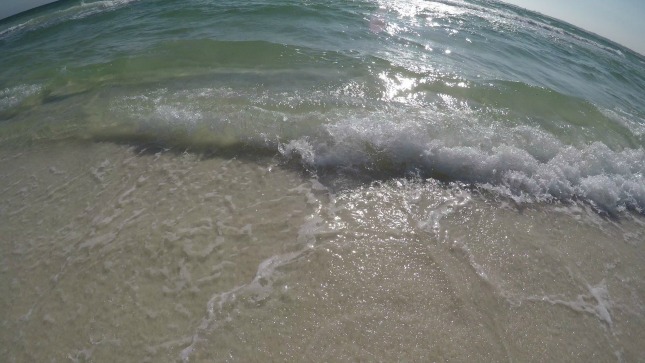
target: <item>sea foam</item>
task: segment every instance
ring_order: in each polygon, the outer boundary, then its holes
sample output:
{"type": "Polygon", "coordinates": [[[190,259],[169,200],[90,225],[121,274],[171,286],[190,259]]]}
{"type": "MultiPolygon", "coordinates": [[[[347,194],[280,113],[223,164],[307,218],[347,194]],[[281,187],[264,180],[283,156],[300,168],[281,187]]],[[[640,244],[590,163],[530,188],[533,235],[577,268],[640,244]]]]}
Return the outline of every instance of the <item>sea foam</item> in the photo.
{"type": "MultiPolygon", "coordinates": [[[[362,101],[368,107],[357,107],[361,101],[351,93],[342,90],[362,88],[351,82],[332,89],[333,100],[324,98],[319,91],[290,94],[287,102],[283,93],[269,94],[229,87],[178,91],[160,90],[146,96],[128,97],[112,102],[111,108],[115,115],[134,124],[133,134],[147,134],[145,138],[185,149],[222,149],[229,145],[271,153],[279,153],[287,160],[297,159],[306,169],[322,174],[329,172],[350,172],[362,179],[395,177],[413,175],[466,183],[510,197],[520,202],[585,200],[603,210],[613,213],[628,209],[642,212],[645,208],[645,152],[641,146],[629,147],[629,135],[639,135],[623,125],[621,131],[600,140],[596,132],[572,137],[544,130],[546,121],[520,122],[507,115],[508,120],[499,120],[498,113],[505,110],[481,110],[457,98],[445,95],[431,104],[417,105],[418,99],[400,98],[362,101]],[[328,109],[326,104],[332,101],[343,105],[328,109]]],[[[608,118],[596,122],[621,124],[620,120],[608,118]]]]}
{"type": "Polygon", "coordinates": [[[599,140],[580,146],[567,145],[540,130],[525,126],[514,128],[494,127],[488,132],[492,138],[486,139],[487,131],[477,132],[458,130],[456,134],[448,135],[454,130],[435,128],[436,134],[430,133],[427,126],[409,122],[405,124],[381,120],[372,124],[367,120],[353,120],[325,126],[331,141],[316,141],[309,137],[290,141],[281,146],[280,151],[287,157],[298,155],[306,166],[325,169],[334,168],[355,169],[369,172],[395,170],[402,172],[411,172],[440,179],[465,182],[497,192],[523,202],[582,199],[590,202],[600,209],[612,212],[630,209],[642,212],[645,208],[645,153],[642,148],[613,150],[599,140]]]}

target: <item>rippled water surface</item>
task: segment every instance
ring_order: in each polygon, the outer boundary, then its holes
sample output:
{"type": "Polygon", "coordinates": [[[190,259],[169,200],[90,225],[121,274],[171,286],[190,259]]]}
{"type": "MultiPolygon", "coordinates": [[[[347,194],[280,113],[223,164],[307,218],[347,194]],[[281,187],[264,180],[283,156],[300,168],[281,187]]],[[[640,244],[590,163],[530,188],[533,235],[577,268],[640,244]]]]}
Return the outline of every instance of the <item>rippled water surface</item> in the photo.
{"type": "Polygon", "coordinates": [[[645,249],[645,57],[560,21],[494,1],[225,1],[115,0],[111,1],[62,1],[0,21],[0,356],[2,361],[561,361],[645,361],[645,249]]]}

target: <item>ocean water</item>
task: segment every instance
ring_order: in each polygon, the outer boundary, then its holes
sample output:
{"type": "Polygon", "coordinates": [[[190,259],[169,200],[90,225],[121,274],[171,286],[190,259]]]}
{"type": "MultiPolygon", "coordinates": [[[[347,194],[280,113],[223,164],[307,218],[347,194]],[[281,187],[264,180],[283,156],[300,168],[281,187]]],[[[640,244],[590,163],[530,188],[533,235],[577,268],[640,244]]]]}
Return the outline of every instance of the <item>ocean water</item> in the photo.
{"type": "Polygon", "coordinates": [[[0,21],[0,361],[51,361],[245,362],[254,361],[607,361],[628,362],[645,361],[645,96],[645,57],[577,27],[510,5],[487,0],[299,1],[126,0],[62,1],[0,21]]]}

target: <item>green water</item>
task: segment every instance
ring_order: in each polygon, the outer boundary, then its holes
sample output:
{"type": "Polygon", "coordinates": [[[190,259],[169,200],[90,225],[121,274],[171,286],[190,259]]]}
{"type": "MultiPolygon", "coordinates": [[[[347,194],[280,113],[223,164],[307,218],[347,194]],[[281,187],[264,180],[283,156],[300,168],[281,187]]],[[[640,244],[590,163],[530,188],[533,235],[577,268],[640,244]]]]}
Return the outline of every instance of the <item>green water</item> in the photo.
{"type": "Polygon", "coordinates": [[[645,359],[643,215],[645,200],[645,58],[617,44],[551,18],[493,1],[232,1],[108,0],[104,1],[61,1],[0,21],[0,360],[7,361],[514,361],[639,361],[645,359]]]}

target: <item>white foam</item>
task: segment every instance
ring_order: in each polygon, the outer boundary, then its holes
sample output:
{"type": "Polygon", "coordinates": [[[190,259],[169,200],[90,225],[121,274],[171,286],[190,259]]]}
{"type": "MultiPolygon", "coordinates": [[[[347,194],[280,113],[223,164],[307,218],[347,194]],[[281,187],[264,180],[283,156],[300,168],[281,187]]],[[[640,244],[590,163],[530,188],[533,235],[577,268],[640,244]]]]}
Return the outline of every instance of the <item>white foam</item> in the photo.
{"type": "MultiPolygon", "coordinates": [[[[568,140],[566,136],[554,135],[523,120],[513,120],[511,116],[495,114],[496,110],[481,111],[449,95],[443,95],[420,107],[414,97],[399,96],[395,85],[410,87],[399,79],[390,91],[386,88],[384,94],[386,107],[354,108],[353,95],[346,95],[349,108],[341,107],[325,112],[316,109],[293,115],[288,110],[278,111],[272,106],[283,102],[281,94],[274,98],[248,90],[235,91],[227,87],[178,91],[162,89],[143,95],[123,98],[112,103],[112,110],[151,127],[153,133],[157,127],[176,127],[199,130],[199,138],[211,129],[220,139],[224,136],[270,149],[275,148],[287,159],[296,158],[308,169],[350,168],[375,172],[390,170],[418,172],[422,175],[469,183],[510,197],[520,202],[582,199],[613,213],[629,209],[645,211],[645,153],[642,147],[618,149],[613,139],[604,144],[602,140],[580,139],[568,140]],[[248,108],[231,107],[226,100],[249,99],[248,108]]],[[[293,96],[297,104],[316,104],[321,98],[319,92],[308,93],[304,91],[293,96]]],[[[336,91],[361,88],[351,83],[339,85],[336,91]]]]}
{"type": "Polygon", "coordinates": [[[558,296],[553,296],[531,297],[524,299],[528,301],[543,301],[551,304],[564,306],[572,310],[593,315],[601,321],[606,323],[611,328],[613,324],[610,311],[612,305],[606,285],[604,280],[597,285],[588,285],[589,294],[579,294],[575,300],[566,300],[558,296]]]}
{"type": "Polygon", "coordinates": [[[279,150],[282,155],[288,158],[299,156],[304,164],[308,166],[312,166],[315,165],[315,160],[316,154],[312,146],[309,142],[307,138],[301,138],[303,139],[292,140],[285,144],[279,144],[279,150]]]}
{"type": "Polygon", "coordinates": [[[191,343],[181,351],[179,357],[182,362],[189,362],[191,356],[194,352],[198,343],[204,340],[201,336],[209,331],[208,330],[217,327],[218,322],[229,318],[221,316],[226,305],[233,304],[237,301],[239,296],[244,296],[255,302],[260,302],[266,299],[272,294],[274,290],[273,286],[275,281],[280,275],[277,269],[298,259],[305,250],[289,253],[279,255],[275,255],[261,262],[258,267],[256,275],[252,281],[247,284],[236,287],[226,292],[216,294],[207,302],[207,314],[202,320],[192,337],[185,338],[184,342],[191,343]]]}
{"type": "Polygon", "coordinates": [[[403,122],[393,122],[404,114],[388,119],[378,117],[347,120],[327,125],[327,131],[332,141],[321,142],[306,137],[284,144],[281,150],[285,156],[300,155],[306,164],[321,167],[337,166],[342,167],[372,168],[386,161],[389,165],[415,169],[430,175],[471,183],[525,201],[585,199],[600,208],[615,212],[626,209],[645,210],[645,153],[644,148],[615,150],[598,141],[580,146],[566,145],[553,136],[538,129],[527,126],[511,127],[471,123],[459,118],[446,118],[442,121],[442,115],[430,120],[407,119],[403,122]]]}
{"type": "Polygon", "coordinates": [[[42,86],[34,84],[24,84],[13,87],[0,90],[0,111],[7,110],[18,105],[28,98],[36,94],[42,90],[42,86]]]}

